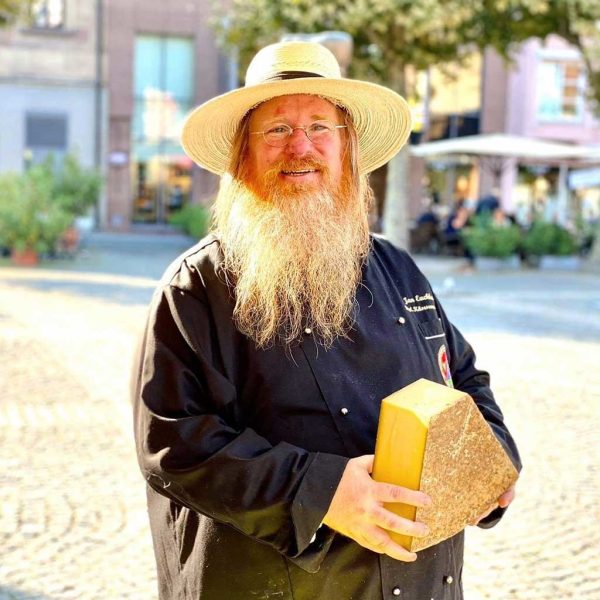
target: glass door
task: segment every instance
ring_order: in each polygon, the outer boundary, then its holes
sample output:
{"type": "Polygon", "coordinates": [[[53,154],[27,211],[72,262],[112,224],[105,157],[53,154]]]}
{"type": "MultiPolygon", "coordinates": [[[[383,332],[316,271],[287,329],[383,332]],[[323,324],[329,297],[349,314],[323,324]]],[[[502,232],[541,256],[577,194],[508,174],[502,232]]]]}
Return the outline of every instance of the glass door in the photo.
{"type": "Polygon", "coordinates": [[[191,189],[191,172],[192,162],[184,153],[179,143],[181,128],[184,118],[193,105],[193,41],[187,38],[141,35],[136,38],[134,74],[134,86],[135,102],[132,129],[131,183],[133,192],[132,222],[157,223],[167,223],[169,216],[180,209],[189,201],[191,189]]]}

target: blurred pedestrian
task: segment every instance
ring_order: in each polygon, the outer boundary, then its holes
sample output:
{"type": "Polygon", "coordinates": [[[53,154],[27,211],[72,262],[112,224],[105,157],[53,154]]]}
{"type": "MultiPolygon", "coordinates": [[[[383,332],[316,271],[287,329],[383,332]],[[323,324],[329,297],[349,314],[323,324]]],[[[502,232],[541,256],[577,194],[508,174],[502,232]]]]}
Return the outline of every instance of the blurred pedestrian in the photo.
{"type": "Polygon", "coordinates": [[[477,202],[475,210],[475,214],[478,216],[486,213],[489,215],[493,214],[496,209],[500,208],[500,202],[499,197],[500,193],[498,188],[492,188],[491,193],[480,198],[477,202]]]}
{"type": "Polygon", "coordinates": [[[439,213],[434,197],[424,196],[421,201],[423,209],[415,221],[414,227],[410,231],[410,247],[413,252],[422,252],[434,254],[438,252],[441,244],[440,222],[439,213]]]}
{"type": "Polygon", "coordinates": [[[448,216],[443,232],[443,238],[446,251],[457,256],[464,256],[467,251],[462,241],[461,232],[468,223],[471,216],[471,212],[467,206],[466,198],[458,198],[448,216]]]}

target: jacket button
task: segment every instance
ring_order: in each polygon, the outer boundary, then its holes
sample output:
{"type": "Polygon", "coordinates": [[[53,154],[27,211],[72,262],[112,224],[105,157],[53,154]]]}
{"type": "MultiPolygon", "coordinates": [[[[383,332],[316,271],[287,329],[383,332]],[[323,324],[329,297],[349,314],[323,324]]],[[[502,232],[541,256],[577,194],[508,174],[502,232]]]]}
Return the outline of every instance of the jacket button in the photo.
{"type": "Polygon", "coordinates": [[[308,327],[307,326],[304,330],[305,334],[310,335],[312,332],[312,328],[308,327]]]}
{"type": "Polygon", "coordinates": [[[392,591],[392,594],[395,596],[399,596],[401,595],[401,591],[399,587],[395,587],[392,591]]]}
{"type": "Polygon", "coordinates": [[[406,319],[404,317],[400,316],[397,321],[399,323],[397,324],[404,325],[406,323],[406,319]]]}
{"type": "Polygon", "coordinates": [[[453,577],[450,575],[444,577],[444,583],[449,585],[453,583],[453,577]]]}
{"type": "Polygon", "coordinates": [[[349,409],[345,407],[343,407],[340,409],[340,413],[344,416],[345,416],[349,413],[349,409]]]}

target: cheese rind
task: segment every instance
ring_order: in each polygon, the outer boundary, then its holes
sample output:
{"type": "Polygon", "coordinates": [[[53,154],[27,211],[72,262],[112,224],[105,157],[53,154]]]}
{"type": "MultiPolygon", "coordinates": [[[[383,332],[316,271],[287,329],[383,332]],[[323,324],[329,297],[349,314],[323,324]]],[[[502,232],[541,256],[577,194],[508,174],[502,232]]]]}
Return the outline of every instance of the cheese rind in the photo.
{"type": "Polygon", "coordinates": [[[391,537],[408,550],[417,551],[433,545],[457,533],[479,516],[517,479],[517,472],[487,423],[468,394],[427,380],[421,379],[386,398],[382,402],[376,445],[373,478],[427,493],[434,500],[430,507],[418,508],[400,503],[386,503],[386,508],[408,519],[423,522],[429,526],[430,534],[424,538],[415,538],[390,531],[391,537]]]}
{"type": "MultiPolygon", "coordinates": [[[[427,425],[413,412],[405,408],[396,406],[389,402],[383,402],[381,408],[380,419],[385,425],[378,434],[377,441],[378,448],[394,448],[393,460],[388,459],[389,453],[376,450],[373,474],[374,479],[403,486],[411,489],[418,490],[420,485],[422,465],[427,435],[427,425]]],[[[400,503],[385,504],[386,508],[402,517],[415,521],[417,507],[400,503]]],[[[392,533],[392,537],[399,543],[405,547],[409,546],[412,538],[398,533],[392,533]]]]}

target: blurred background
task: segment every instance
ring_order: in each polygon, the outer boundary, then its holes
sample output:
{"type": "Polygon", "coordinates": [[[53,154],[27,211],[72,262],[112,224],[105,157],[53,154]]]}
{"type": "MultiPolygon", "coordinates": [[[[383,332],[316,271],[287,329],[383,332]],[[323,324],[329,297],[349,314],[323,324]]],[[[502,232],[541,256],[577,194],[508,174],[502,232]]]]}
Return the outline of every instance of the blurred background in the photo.
{"type": "Polygon", "coordinates": [[[219,178],[192,163],[178,142],[186,114],[200,103],[243,84],[246,66],[258,47],[283,39],[316,39],[335,52],[345,74],[391,87],[407,99],[414,113],[410,145],[370,177],[376,196],[370,226],[413,252],[452,318],[474,342],[525,457],[520,500],[496,531],[468,533],[465,578],[468,599],[600,598],[598,442],[594,426],[600,415],[600,245],[597,241],[600,218],[600,3],[596,0],[413,0],[278,0],[0,0],[0,567],[0,599],[155,599],[156,586],[142,480],[135,463],[127,388],[130,365],[147,303],[166,265],[207,231],[219,178]]]}
{"type": "MultiPolygon", "coordinates": [[[[405,96],[413,108],[412,146],[370,178],[378,199],[373,211],[373,229],[385,231],[394,241],[428,252],[460,252],[451,220],[460,208],[479,213],[478,201],[487,197],[511,222],[527,229],[535,219],[560,224],[576,236],[577,249],[588,253],[600,210],[600,61],[599,6],[594,0],[529,0],[488,3],[421,1],[314,2],[310,0],[213,2],[194,0],[176,2],[119,0],[1,0],[0,5],[0,174],[20,174],[51,161],[56,179],[67,159],[98,174],[102,182],[67,210],[80,230],[161,232],[197,219],[201,207],[211,206],[218,178],[193,164],[178,144],[181,125],[188,112],[199,103],[241,85],[248,61],[259,47],[289,36],[317,38],[333,50],[347,75],[360,77],[391,87],[405,96]]],[[[44,249],[54,251],[56,244],[51,238],[44,249]]],[[[16,244],[5,238],[5,248],[16,244]]]]}

